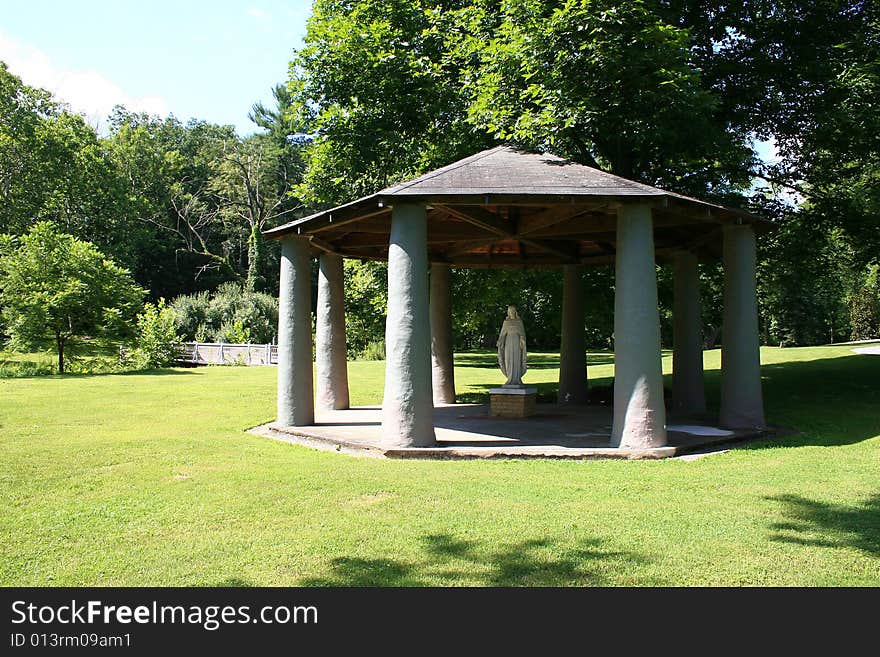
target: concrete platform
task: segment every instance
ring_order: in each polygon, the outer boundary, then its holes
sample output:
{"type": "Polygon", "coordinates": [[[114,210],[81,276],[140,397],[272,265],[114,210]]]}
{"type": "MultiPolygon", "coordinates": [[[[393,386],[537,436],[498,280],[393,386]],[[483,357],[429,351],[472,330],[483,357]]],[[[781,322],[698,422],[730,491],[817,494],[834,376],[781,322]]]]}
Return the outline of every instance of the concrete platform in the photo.
{"type": "Polygon", "coordinates": [[[268,424],[250,429],[249,433],[315,448],[373,457],[439,459],[516,458],[591,459],[661,459],[699,451],[719,445],[742,442],[769,435],[770,431],[736,432],[724,431],[706,424],[672,417],[667,428],[669,445],[662,447],[642,450],[610,448],[611,409],[604,406],[565,406],[553,404],[538,404],[535,415],[519,419],[489,416],[488,404],[456,404],[435,407],[434,418],[437,446],[428,448],[386,449],[381,446],[381,407],[359,407],[341,411],[317,412],[315,425],[307,427],[284,427],[268,424]]]}

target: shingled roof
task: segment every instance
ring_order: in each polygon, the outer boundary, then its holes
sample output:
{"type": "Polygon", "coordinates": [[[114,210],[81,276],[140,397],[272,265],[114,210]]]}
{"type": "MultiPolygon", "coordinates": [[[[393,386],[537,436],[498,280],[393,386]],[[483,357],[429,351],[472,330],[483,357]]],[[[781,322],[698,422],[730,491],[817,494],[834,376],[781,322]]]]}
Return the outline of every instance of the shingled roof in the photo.
{"type": "Polygon", "coordinates": [[[556,266],[569,263],[604,264],[613,261],[617,207],[622,203],[643,202],[654,206],[655,242],[659,259],[680,248],[692,250],[707,259],[720,257],[720,226],[725,223],[751,223],[763,228],[769,222],[741,210],[721,206],[632,181],[552,155],[529,152],[510,146],[498,146],[361,199],[265,231],[266,237],[275,238],[290,234],[308,235],[316,249],[362,259],[386,260],[391,208],[397,201],[424,202],[428,207],[428,238],[430,259],[461,266],[556,266]]]}
{"type": "Polygon", "coordinates": [[[409,181],[382,190],[378,195],[387,196],[479,195],[598,196],[662,196],[667,193],[662,190],[617,176],[549,154],[533,153],[507,146],[499,146],[466,158],[409,181]]]}

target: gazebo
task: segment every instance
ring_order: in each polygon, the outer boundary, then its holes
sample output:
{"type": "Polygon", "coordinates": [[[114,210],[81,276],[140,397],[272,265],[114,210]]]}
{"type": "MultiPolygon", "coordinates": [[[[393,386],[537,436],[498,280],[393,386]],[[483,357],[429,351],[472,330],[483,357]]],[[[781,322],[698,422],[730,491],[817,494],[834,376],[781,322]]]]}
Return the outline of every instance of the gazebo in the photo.
{"type": "Polygon", "coordinates": [[[756,298],[756,233],[769,228],[769,222],[749,213],[658,189],[548,154],[534,153],[502,145],[352,202],[265,231],[266,237],[281,240],[277,426],[306,427],[315,423],[315,409],[343,409],[349,406],[343,298],[343,258],[388,261],[385,388],[381,414],[381,442],[390,449],[434,446],[433,405],[455,402],[451,330],[450,268],[561,268],[564,276],[559,398],[561,404],[585,403],[588,396],[583,324],[584,302],[579,277],[583,266],[615,264],[613,412],[609,447],[641,450],[667,445],[655,262],[674,263],[674,339],[672,407],[684,416],[705,414],[698,262],[723,258],[724,273],[720,426],[737,430],[758,430],[764,427],[756,298]],[[313,385],[310,258],[319,258],[316,330],[316,381],[313,385]]]}

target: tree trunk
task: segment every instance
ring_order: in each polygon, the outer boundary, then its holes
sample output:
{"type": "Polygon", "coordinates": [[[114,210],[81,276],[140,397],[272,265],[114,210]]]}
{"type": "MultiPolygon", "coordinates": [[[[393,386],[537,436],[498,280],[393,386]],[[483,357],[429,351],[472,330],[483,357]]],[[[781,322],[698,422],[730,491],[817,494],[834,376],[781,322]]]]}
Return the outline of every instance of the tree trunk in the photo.
{"type": "Polygon", "coordinates": [[[58,354],[58,358],[59,374],[64,374],[64,339],[60,335],[56,333],[56,343],[58,354]]]}

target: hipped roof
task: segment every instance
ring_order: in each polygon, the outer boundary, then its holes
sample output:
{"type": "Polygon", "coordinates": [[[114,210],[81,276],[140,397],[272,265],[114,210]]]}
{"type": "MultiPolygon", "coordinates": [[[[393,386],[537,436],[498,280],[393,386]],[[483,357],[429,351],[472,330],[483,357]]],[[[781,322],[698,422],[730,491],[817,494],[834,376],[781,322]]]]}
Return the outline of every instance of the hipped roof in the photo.
{"type": "Polygon", "coordinates": [[[432,260],[463,266],[554,266],[562,264],[601,264],[613,261],[617,207],[627,203],[648,203],[654,208],[655,244],[659,256],[677,249],[689,249],[706,258],[720,257],[720,226],[726,223],[748,223],[762,229],[771,224],[753,214],[659,189],[549,154],[534,153],[506,145],[489,149],[361,199],[302,218],[263,232],[269,239],[291,234],[310,236],[314,248],[358,259],[386,259],[391,207],[403,201],[427,204],[429,254],[432,260]]]}

